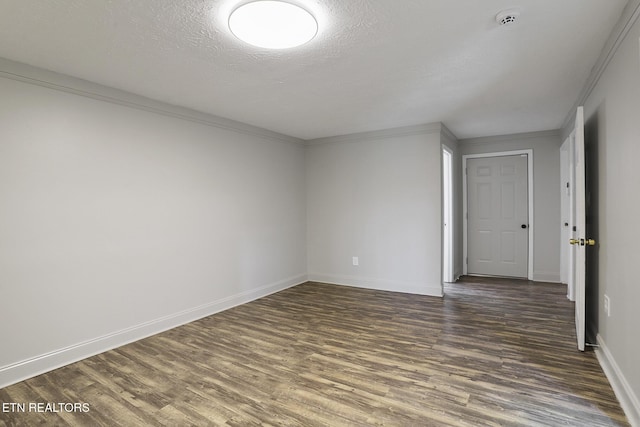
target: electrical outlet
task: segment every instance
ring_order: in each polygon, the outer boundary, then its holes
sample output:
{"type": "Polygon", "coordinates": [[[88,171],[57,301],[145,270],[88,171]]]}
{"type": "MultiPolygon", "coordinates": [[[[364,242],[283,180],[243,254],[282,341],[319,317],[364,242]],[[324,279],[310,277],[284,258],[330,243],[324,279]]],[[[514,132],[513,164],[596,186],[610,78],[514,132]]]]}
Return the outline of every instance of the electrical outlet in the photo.
{"type": "Polygon", "coordinates": [[[604,298],[604,310],[608,318],[610,316],[611,310],[611,306],[610,299],[605,293],[604,298]]]}
{"type": "Polygon", "coordinates": [[[355,256],[353,257],[352,258],[352,265],[354,266],[358,266],[359,264],[359,258],[355,256]]]}

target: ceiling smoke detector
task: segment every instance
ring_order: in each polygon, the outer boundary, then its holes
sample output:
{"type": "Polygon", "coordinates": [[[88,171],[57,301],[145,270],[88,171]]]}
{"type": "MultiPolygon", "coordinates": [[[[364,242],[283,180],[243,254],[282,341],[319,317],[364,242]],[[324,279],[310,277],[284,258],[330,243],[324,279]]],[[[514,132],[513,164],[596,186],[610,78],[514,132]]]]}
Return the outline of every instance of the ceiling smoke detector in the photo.
{"type": "Polygon", "coordinates": [[[518,11],[512,10],[506,10],[508,11],[503,11],[497,14],[496,17],[496,21],[497,21],[499,25],[508,25],[512,24],[516,21],[520,14],[518,11]]]}

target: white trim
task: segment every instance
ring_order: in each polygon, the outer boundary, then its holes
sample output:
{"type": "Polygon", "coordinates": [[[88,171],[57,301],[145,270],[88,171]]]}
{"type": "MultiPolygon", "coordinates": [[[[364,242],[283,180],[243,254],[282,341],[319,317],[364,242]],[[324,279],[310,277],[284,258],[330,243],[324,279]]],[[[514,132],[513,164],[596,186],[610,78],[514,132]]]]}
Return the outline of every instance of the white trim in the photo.
{"type": "Polygon", "coordinates": [[[561,282],[560,277],[558,272],[533,271],[532,280],[539,282],[556,283],[560,284],[561,282]]]}
{"type": "Polygon", "coordinates": [[[4,78],[101,101],[158,114],[198,123],[209,126],[282,142],[298,144],[304,144],[303,140],[233,120],[154,100],[128,92],[58,73],[2,58],[0,58],[0,78],[4,78]]]}
{"type": "Polygon", "coordinates": [[[442,233],[441,239],[442,245],[442,279],[443,283],[453,282],[455,265],[454,238],[454,202],[453,151],[444,144],[441,144],[442,150],[441,168],[442,190],[441,201],[442,211],[441,215],[442,233]],[[448,176],[445,176],[445,153],[449,157],[448,176]],[[445,214],[446,212],[445,207],[448,211],[448,218],[445,214]],[[447,249],[445,252],[445,242],[447,242],[447,249]],[[446,205],[447,198],[449,203],[448,208],[446,205]],[[446,178],[450,181],[446,184],[446,178]],[[445,260],[448,260],[448,264],[445,264],[445,260]],[[445,190],[448,188],[448,195],[445,190]]]}
{"type": "Polygon", "coordinates": [[[440,123],[428,123],[425,124],[387,129],[342,135],[306,140],[305,145],[310,146],[324,144],[337,143],[358,142],[379,139],[426,134],[440,134],[443,130],[443,125],[440,123]]]}
{"type": "Polygon", "coordinates": [[[599,82],[604,72],[626,38],[632,28],[640,16],[640,0],[630,0],[622,12],[621,17],[616,26],[611,33],[596,62],[591,71],[586,83],[576,101],[567,115],[562,125],[562,129],[567,130],[574,127],[575,112],[578,107],[584,105],[591,94],[599,82]]]}
{"type": "Polygon", "coordinates": [[[214,301],[189,309],[102,336],[8,365],[0,368],[0,389],[4,387],[115,348],[159,333],[266,296],[300,284],[307,281],[307,275],[300,275],[280,281],[214,301]]]}
{"type": "Polygon", "coordinates": [[[457,144],[458,140],[454,133],[444,125],[445,124],[440,122],[441,132],[441,136],[448,141],[448,142],[457,144]]]}
{"type": "Polygon", "coordinates": [[[520,140],[549,137],[557,137],[561,136],[562,132],[559,128],[555,130],[537,131],[531,132],[501,135],[480,137],[462,139],[458,140],[460,144],[469,145],[502,142],[511,142],[515,140],[522,141],[520,140]]]}
{"type": "Polygon", "coordinates": [[[422,282],[406,281],[388,280],[355,276],[339,275],[330,275],[315,273],[311,273],[307,276],[309,281],[325,283],[345,286],[385,291],[406,293],[440,297],[443,297],[443,287],[441,283],[428,284],[422,282]]]}
{"type": "Polygon", "coordinates": [[[640,402],[620,368],[613,357],[601,335],[598,333],[597,338],[598,348],[596,348],[595,353],[600,364],[613,389],[614,392],[619,401],[621,406],[631,425],[635,427],[640,427],[640,402]]]}
{"type": "Polygon", "coordinates": [[[527,154],[528,163],[528,261],[527,276],[528,280],[533,280],[534,230],[534,199],[533,195],[534,189],[533,158],[533,149],[508,151],[462,155],[463,165],[463,259],[463,273],[465,276],[468,272],[468,266],[467,259],[468,255],[467,248],[468,217],[467,212],[467,159],[474,158],[498,157],[527,154]]]}

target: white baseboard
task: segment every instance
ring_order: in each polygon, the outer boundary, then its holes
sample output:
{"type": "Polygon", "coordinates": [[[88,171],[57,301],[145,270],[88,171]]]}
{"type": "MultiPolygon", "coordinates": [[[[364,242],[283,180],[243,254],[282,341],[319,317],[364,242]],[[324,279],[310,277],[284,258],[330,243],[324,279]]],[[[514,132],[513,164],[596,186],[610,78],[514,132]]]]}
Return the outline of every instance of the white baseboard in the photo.
{"type": "Polygon", "coordinates": [[[310,273],[307,280],[312,281],[363,288],[370,289],[387,291],[408,293],[432,296],[443,297],[442,285],[440,283],[432,284],[427,284],[419,282],[393,281],[380,279],[366,278],[354,276],[348,276],[330,275],[314,273],[310,273]]]}
{"type": "Polygon", "coordinates": [[[534,271],[532,277],[532,281],[544,282],[557,283],[561,283],[560,277],[560,273],[558,272],[548,272],[534,271]]]}
{"type": "Polygon", "coordinates": [[[0,389],[4,387],[98,354],[156,334],[179,326],[252,301],[297,285],[306,282],[307,278],[306,274],[285,279],[281,281],[243,292],[205,304],[102,336],[2,367],[0,367],[0,389]]]}
{"type": "Polygon", "coordinates": [[[628,420],[633,427],[640,427],[640,402],[614,359],[602,337],[598,333],[597,338],[598,347],[595,351],[596,356],[618,399],[622,408],[626,415],[628,420]]]}

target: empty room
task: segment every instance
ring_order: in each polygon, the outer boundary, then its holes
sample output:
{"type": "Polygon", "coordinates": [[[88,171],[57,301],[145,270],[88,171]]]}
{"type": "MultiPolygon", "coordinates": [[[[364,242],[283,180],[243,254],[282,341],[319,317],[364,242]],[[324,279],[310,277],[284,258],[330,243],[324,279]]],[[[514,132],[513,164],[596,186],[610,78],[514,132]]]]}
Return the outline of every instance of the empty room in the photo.
{"type": "Polygon", "coordinates": [[[215,425],[226,426],[640,426],[640,309],[640,290],[634,271],[640,260],[640,229],[634,225],[639,213],[640,0],[55,0],[0,0],[0,426],[58,425],[63,426],[215,425]]]}

